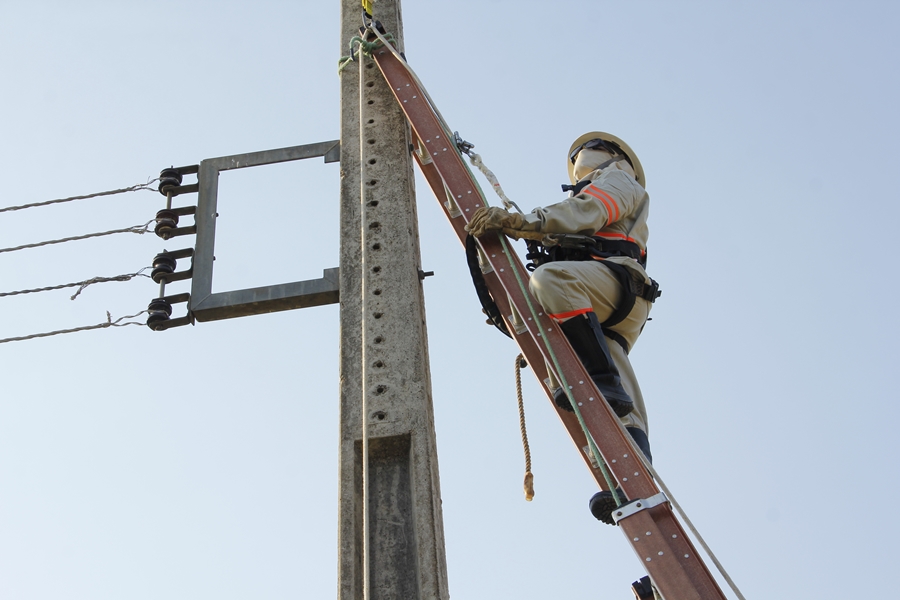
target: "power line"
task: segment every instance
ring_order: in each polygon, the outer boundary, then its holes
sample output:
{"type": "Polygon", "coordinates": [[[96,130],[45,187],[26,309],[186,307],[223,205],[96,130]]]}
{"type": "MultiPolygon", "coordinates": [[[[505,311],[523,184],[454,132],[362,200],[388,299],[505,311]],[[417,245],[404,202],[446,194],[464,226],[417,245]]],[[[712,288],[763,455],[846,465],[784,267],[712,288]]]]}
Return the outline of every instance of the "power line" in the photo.
{"type": "Polygon", "coordinates": [[[86,239],[103,236],[121,233],[128,233],[145,234],[149,229],[149,225],[155,222],[155,219],[142,225],[138,225],[122,229],[107,231],[53,240],[7,248],[0,249],[0,253],[11,252],[36,247],[86,239]]]}
{"type": "Polygon", "coordinates": [[[46,337],[77,332],[95,329],[99,329],[113,327],[122,327],[130,325],[145,325],[145,323],[134,321],[122,323],[123,320],[137,317],[148,311],[144,310],[134,315],[125,316],[113,321],[109,312],[107,310],[107,322],[89,326],[85,326],[76,328],[28,335],[19,337],[0,339],[0,343],[29,340],[37,338],[46,337]]]}
{"type": "Polygon", "coordinates": [[[111,282],[115,281],[120,282],[128,281],[135,277],[140,276],[149,278],[150,276],[143,273],[143,271],[151,267],[145,267],[138,272],[130,274],[126,274],[110,277],[95,277],[83,281],[31,289],[13,291],[0,293],[0,297],[5,297],[33,293],[57,290],[72,287],[79,287],[75,294],[69,298],[74,301],[80,293],[88,286],[98,283],[111,282]]]}
{"type": "Polygon", "coordinates": [[[117,194],[145,190],[157,191],[151,186],[159,179],[153,179],[144,184],[137,184],[129,187],[84,195],[58,199],[41,202],[9,207],[0,208],[0,213],[21,210],[36,207],[38,207],[84,199],[113,195],[117,194]]]}

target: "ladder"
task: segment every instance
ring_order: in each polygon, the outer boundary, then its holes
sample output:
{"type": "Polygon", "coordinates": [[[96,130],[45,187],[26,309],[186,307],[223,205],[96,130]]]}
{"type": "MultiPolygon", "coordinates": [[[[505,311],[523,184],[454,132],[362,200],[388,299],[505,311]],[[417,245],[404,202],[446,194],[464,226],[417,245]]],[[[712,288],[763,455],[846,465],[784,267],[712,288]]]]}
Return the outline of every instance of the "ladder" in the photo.
{"type": "MultiPolygon", "coordinates": [[[[551,399],[553,389],[564,381],[569,384],[583,420],[611,475],[630,501],[612,513],[621,530],[648,572],[654,586],[666,600],[725,600],[725,596],[674,514],[665,495],[659,490],[619,421],[593,383],[558,326],[546,314],[527,289],[528,273],[516,254],[508,249],[499,235],[488,234],[478,239],[480,257],[487,287],[506,320],[508,330],[551,399]]],[[[471,216],[484,202],[478,187],[464,163],[453,135],[448,133],[417,79],[397,52],[386,44],[372,50],[372,57],[389,85],[411,128],[413,155],[444,211],[456,235],[464,246],[467,234],[464,228],[471,216]]],[[[609,488],[576,414],[557,408],[560,419],[599,486],[603,489],[609,488]]],[[[368,30],[368,41],[385,40],[368,30]]]]}

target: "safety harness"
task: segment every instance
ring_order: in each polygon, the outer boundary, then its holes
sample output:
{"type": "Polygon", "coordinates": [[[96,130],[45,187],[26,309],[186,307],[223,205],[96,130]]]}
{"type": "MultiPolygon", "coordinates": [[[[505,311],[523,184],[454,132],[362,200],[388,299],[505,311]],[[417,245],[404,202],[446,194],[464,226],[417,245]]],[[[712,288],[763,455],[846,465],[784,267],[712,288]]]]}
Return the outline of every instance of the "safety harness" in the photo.
{"type": "MultiPolygon", "coordinates": [[[[586,236],[574,234],[548,234],[543,243],[531,239],[526,240],[528,251],[526,269],[533,271],[539,266],[550,262],[569,261],[602,260],[604,265],[617,277],[624,291],[621,301],[614,312],[600,325],[605,335],[615,341],[628,353],[631,349],[624,337],[611,329],[629,316],[638,297],[653,303],[661,296],[659,284],[651,278],[650,285],[641,280],[628,268],[618,263],[604,259],[615,256],[627,256],[646,266],[647,254],[634,242],[623,240],[611,240],[596,236],[586,236]]],[[[473,283],[484,313],[488,318],[487,323],[493,325],[504,334],[511,337],[505,322],[487,286],[479,264],[476,239],[469,235],[466,240],[466,257],[473,283]]]]}
{"type": "Polygon", "coordinates": [[[641,280],[628,268],[616,262],[603,260],[615,256],[626,256],[634,259],[645,267],[647,254],[636,243],[624,240],[610,240],[597,236],[585,236],[574,234],[558,234],[546,239],[555,241],[554,245],[550,247],[533,240],[525,240],[529,251],[526,257],[530,262],[525,266],[530,272],[542,264],[559,261],[572,261],[601,260],[606,267],[615,274],[624,291],[623,297],[613,313],[601,325],[604,334],[618,343],[628,353],[630,348],[624,337],[611,329],[628,317],[638,297],[653,303],[661,296],[659,284],[651,278],[650,285],[641,280]]]}

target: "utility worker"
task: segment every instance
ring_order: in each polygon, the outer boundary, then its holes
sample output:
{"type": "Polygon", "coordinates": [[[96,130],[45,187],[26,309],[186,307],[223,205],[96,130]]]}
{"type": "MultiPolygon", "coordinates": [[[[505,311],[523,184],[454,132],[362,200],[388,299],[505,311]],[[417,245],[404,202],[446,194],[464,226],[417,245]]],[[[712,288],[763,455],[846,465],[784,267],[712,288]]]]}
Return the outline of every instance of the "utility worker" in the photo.
{"type": "MultiPolygon", "coordinates": [[[[535,209],[528,215],[514,214],[497,207],[479,208],[465,228],[475,237],[506,228],[523,231],[590,236],[588,247],[572,248],[557,246],[532,252],[527,256],[538,265],[530,279],[530,290],[549,316],[557,322],[592,379],[647,459],[651,460],[645,404],[628,356],[646,322],[653,302],[660,294],[658,286],[646,273],[649,201],[643,169],[634,151],[620,139],[605,132],[591,132],[579,137],[570,148],[567,165],[571,186],[563,186],[571,195],[559,203],[535,209]]],[[[600,520],[613,525],[611,511],[617,507],[610,491],[601,491],[590,499],[591,512],[600,520]]],[[[556,390],[553,398],[561,409],[573,410],[563,390],[556,390]]]]}

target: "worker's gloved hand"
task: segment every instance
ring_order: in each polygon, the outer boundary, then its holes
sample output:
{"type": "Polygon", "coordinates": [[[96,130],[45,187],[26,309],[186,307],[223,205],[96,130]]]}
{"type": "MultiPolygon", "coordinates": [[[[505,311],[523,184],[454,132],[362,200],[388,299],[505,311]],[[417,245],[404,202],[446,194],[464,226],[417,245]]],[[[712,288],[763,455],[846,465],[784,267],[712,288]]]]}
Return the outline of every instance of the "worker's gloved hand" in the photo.
{"type": "Polygon", "coordinates": [[[504,209],[497,207],[481,207],[475,211],[471,219],[465,228],[473,237],[480,237],[488,231],[493,231],[500,230],[504,228],[515,229],[520,229],[525,221],[521,214],[512,214],[504,209]]]}

